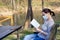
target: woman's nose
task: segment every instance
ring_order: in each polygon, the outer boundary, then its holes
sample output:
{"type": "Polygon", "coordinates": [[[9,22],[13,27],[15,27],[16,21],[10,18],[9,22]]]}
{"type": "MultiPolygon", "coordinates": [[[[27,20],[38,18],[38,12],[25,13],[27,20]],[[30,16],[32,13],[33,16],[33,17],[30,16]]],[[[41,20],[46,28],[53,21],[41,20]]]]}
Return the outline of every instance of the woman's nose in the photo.
{"type": "Polygon", "coordinates": [[[44,16],[44,14],[41,15],[44,16]]]}

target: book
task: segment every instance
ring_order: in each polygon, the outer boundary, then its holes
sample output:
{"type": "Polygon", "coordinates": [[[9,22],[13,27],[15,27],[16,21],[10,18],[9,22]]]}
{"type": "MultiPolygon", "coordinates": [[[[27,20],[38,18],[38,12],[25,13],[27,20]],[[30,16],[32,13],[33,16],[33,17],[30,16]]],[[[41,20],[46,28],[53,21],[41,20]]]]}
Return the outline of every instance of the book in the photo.
{"type": "Polygon", "coordinates": [[[36,28],[37,28],[41,25],[34,19],[29,23],[32,25],[36,28]]]}

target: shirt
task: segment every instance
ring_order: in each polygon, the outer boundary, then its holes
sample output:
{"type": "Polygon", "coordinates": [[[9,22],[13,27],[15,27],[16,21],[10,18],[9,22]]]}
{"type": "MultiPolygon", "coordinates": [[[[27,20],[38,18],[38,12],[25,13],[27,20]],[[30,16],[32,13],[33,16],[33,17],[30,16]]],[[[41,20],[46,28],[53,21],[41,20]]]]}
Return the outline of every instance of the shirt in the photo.
{"type": "Polygon", "coordinates": [[[42,26],[42,31],[46,32],[47,33],[49,34],[45,35],[41,33],[38,33],[38,36],[44,39],[47,39],[48,38],[50,34],[50,30],[54,24],[54,20],[52,19],[51,19],[47,21],[44,21],[44,24],[42,26]]]}

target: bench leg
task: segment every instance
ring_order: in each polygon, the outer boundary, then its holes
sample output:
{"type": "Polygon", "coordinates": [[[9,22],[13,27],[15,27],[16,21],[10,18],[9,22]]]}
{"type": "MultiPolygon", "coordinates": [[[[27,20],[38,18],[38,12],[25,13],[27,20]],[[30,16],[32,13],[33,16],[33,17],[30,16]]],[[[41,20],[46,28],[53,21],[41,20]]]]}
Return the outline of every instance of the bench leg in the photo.
{"type": "Polygon", "coordinates": [[[17,31],[17,40],[20,40],[19,31],[17,31]]]}

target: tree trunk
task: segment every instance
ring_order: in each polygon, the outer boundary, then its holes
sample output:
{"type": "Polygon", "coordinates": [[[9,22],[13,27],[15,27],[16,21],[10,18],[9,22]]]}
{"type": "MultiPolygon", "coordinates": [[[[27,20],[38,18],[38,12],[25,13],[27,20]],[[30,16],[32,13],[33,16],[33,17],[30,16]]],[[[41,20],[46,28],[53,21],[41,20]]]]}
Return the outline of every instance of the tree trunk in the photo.
{"type": "Polygon", "coordinates": [[[26,19],[25,24],[25,28],[23,29],[27,30],[30,24],[30,22],[33,18],[32,6],[31,5],[31,0],[28,0],[28,9],[26,19]]]}

